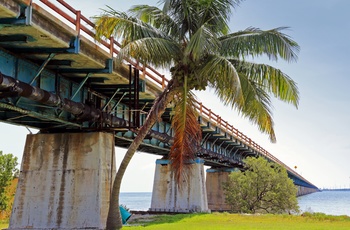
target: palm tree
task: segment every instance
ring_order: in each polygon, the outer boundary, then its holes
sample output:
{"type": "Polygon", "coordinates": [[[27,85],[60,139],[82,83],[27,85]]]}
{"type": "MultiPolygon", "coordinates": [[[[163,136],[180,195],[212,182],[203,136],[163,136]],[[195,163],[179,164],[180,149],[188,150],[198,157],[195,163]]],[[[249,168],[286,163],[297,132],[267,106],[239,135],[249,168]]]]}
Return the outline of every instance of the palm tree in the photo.
{"type": "Polygon", "coordinates": [[[127,12],[118,12],[109,7],[99,16],[95,18],[97,39],[113,36],[122,42],[122,47],[117,57],[120,62],[125,58],[132,57],[147,65],[170,69],[171,79],[165,89],[156,99],[142,127],[138,130],[137,135],[129,147],[117,172],[112,191],[110,207],[107,222],[107,229],[118,229],[122,227],[120,219],[119,206],[119,194],[121,182],[127,166],[135,152],[149,131],[165,110],[169,103],[173,102],[174,110],[172,125],[175,132],[174,142],[169,155],[175,175],[177,181],[186,176],[185,162],[194,158],[201,139],[201,132],[197,119],[197,113],[193,105],[194,97],[193,90],[203,90],[211,86],[224,104],[230,106],[235,109],[242,115],[258,126],[261,131],[268,134],[271,140],[275,141],[275,136],[271,111],[271,96],[291,104],[297,107],[299,98],[295,82],[280,70],[265,64],[258,64],[245,60],[265,55],[276,62],[279,58],[288,61],[296,61],[299,48],[298,44],[282,32],[284,27],[264,31],[256,28],[249,28],[243,31],[229,33],[228,23],[232,8],[239,4],[241,0],[160,0],[158,4],[163,5],[162,9],[152,6],[144,5],[134,6],[127,12]]]}

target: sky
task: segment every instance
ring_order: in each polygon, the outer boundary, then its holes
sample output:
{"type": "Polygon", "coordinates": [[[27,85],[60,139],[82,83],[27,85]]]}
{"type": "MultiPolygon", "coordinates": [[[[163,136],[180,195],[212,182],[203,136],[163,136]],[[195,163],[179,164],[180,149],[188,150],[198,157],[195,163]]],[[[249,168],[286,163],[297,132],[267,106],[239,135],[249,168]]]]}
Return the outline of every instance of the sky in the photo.
{"type": "MultiPolygon", "coordinates": [[[[259,132],[256,126],[252,125],[249,121],[238,116],[236,111],[222,105],[211,90],[196,93],[199,101],[212,110],[283,162],[293,169],[297,165],[296,171],[319,188],[339,188],[350,187],[350,108],[349,104],[350,98],[349,86],[350,80],[348,68],[350,64],[350,15],[348,11],[350,7],[350,1],[346,0],[296,0],[292,1],[270,0],[247,0],[241,2],[240,6],[233,10],[229,25],[232,32],[242,30],[252,26],[265,30],[283,26],[290,27],[283,32],[288,34],[299,44],[301,48],[297,62],[289,63],[281,61],[271,63],[264,58],[253,60],[257,62],[266,62],[281,70],[297,82],[300,93],[300,103],[297,109],[291,105],[274,100],[274,118],[277,143],[271,143],[266,135],[259,132]]],[[[152,192],[156,156],[147,153],[137,152],[131,161],[121,187],[121,192],[152,192]]],[[[100,14],[101,10],[108,5],[117,10],[124,11],[135,5],[142,4],[157,5],[158,0],[131,0],[127,1],[115,0],[85,0],[83,5],[81,0],[66,0],[73,8],[81,10],[82,14],[89,17],[100,14]]],[[[0,123],[0,149],[5,153],[14,153],[21,161],[26,136],[29,132],[26,128],[0,123]]],[[[120,162],[125,151],[117,147],[117,166],[120,162]]]]}

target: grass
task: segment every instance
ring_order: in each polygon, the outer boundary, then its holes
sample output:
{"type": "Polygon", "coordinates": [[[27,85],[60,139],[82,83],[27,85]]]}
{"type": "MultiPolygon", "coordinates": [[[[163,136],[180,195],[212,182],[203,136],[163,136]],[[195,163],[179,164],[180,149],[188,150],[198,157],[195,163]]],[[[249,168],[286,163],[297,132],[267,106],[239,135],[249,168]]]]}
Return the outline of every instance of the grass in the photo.
{"type": "MultiPolygon", "coordinates": [[[[122,229],[129,230],[141,229],[143,230],[162,229],[173,230],[198,230],[196,229],[207,230],[235,229],[244,230],[280,230],[278,229],[289,230],[346,230],[350,229],[350,217],[346,216],[332,216],[321,213],[305,213],[301,215],[246,215],[222,213],[215,213],[211,214],[189,214],[165,215],[155,216],[150,223],[147,220],[130,223],[130,225],[138,225],[136,226],[126,226],[122,229]]],[[[8,226],[8,222],[0,221],[0,229],[7,228],[8,226]]]]}
{"type": "Polygon", "coordinates": [[[0,220],[0,229],[3,229],[8,228],[8,220],[0,220]]]}
{"type": "Polygon", "coordinates": [[[292,230],[317,230],[342,229],[346,230],[350,229],[350,217],[346,216],[331,216],[320,213],[310,214],[309,212],[302,215],[246,215],[222,213],[214,213],[212,214],[175,215],[167,216],[162,216],[156,217],[154,221],[142,223],[129,223],[132,224],[136,224],[139,226],[125,226],[124,230],[145,229],[163,229],[172,230],[205,229],[211,230],[213,229],[218,230],[223,229],[256,230],[264,230],[262,229],[271,230],[275,229],[292,230]]]}

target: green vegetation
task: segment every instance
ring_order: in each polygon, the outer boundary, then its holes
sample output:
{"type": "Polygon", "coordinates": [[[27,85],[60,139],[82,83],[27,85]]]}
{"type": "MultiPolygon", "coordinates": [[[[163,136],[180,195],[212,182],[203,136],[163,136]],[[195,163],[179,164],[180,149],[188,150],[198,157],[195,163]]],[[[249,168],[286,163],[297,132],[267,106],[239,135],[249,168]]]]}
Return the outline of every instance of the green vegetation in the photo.
{"type": "Polygon", "coordinates": [[[298,202],[296,197],[297,189],[294,185],[292,180],[288,178],[287,170],[274,162],[269,162],[265,159],[261,157],[259,158],[249,157],[244,160],[245,164],[245,171],[235,171],[230,174],[228,180],[224,185],[224,189],[226,197],[226,202],[231,205],[232,211],[236,213],[285,213],[298,212],[298,202]]]}
{"type": "Polygon", "coordinates": [[[13,180],[14,176],[18,175],[18,169],[16,169],[17,164],[17,157],[16,157],[11,154],[5,154],[4,155],[2,151],[0,151],[0,214],[8,209],[10,205],[11,197],[15,194],[9,194],[8,190],[10,185],[13,180]]]}
{"type": "Polygon", "coordinates": [[[208,229],[212,230],[229,229],[250,230],[254,229],[259,230],[269,230],[273,229],[294,230],[296,229],[301,230],[314,230],[345,229],[350,229],[350,217],[346,216],[331,216],[320,213],[310,214],[309,212],[302,215],[273,215],[269,214],[265,215],[246,215],[222,213],[214,213],[212,214],[193,214],[161,216],[156,217],[153,222],[135,223],[130,223],[130,225],[135,224],[135,226],[128,226],[124,227],[125,230],[144,229],[165,229],[169,230],[174,229],[174,230],[183,229],[208,229]]]}
{"type": "Polygon", "coordinates": [[[0,229],[2,229],[7,228],[9,223],[8,220],[0,220],[0,229]]]}
{"type": "MultiPolygon", "coordinates": [[[[322,213],[305,213],[301,215],[248,215],[221,213],[215,213],[211,214],[190,214],[164,215],[154,216],[150,221],[145,219],[142,221],[134,221],[123,227],[126,230],[132,230],[143,229],[147,230],[158,229],[176,230],[180,229],[187,230],[193,229],[194,230],[200,229],[217,230],[223,229],[238,230],[277,230],[281,229],[286,230],[330,230],[346,230],[350,229],[350,217],[346,216],[336,216],[326,215],[322,213]]],[[[8,221],[0,221],[0,230],[8,227],[8,221]]]]}
{"type": "Polygon", "coordinates": [[[0,223],[1,225],[1,221],[5,221],[5,224],[9,219],[12,211],[13,201],[14,203],[15,194],[18,182],[18,178],[14,178],[9,186],[7,186],[6,191],[6,195],[9,199],[7,203],[7,207],[6,210],[4,210],[0,211],[0,223]]]}

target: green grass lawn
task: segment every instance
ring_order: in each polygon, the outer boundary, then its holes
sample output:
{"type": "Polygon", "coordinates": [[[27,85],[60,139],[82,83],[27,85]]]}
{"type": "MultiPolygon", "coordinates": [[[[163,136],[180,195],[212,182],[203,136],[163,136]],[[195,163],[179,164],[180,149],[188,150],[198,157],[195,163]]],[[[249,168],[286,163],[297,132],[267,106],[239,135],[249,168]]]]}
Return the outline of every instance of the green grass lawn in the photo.
{"type": "Polygon", "coordinates": [[[203,229],[213,230],[228,229],[251,230],[260,230],[264,229],[269,230],[273,229],[294,230],[304,229],[307,230],[318,230],[343,229],[350,230],[350,217],[344,216],[329,216],[322,214],[305,215],[301,216],[287,215],[247,215],[220,213],[214,213],[212,214],[182,215],[178,215],[163,217],[157,217],[154,222],[144,223],[129,223],[132,224],[136,224],[139,226],[125,226],[124,230],[145,229],[164,229],[171,230],[203,229]]]}
{"type": "Polygon", "coordinates": [[[1,221],[0,219],[0,229],[3,229],[8,228],[8,223],[4,221],[1,221]]]}
{"type": "MultiPolygon", "coordinates": [[[[329,216],[320,213],[312,214],[303,214],[302,216],[292,215],[246,215],[222,213],[215,213],[211,214],[190,214],[166,215],[156,216],[152,222],[131,222],[130,225],[136,225],[134,226],[126,226],[122,229],[128,230],[141,229],[150,230],[154,229],[181,230],[195,230],[199,229],[218,230],[222,229],[257,230],[272,230],[276,229],[291,230],[332,230],[337,229],[342,230],[350,230],[350,217],[346,216],[329,216]]],[[[0,221],[0,229],[7,228],[8,224],[0,221]]]]}

